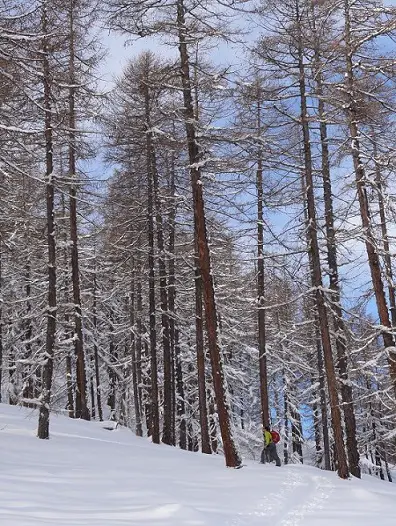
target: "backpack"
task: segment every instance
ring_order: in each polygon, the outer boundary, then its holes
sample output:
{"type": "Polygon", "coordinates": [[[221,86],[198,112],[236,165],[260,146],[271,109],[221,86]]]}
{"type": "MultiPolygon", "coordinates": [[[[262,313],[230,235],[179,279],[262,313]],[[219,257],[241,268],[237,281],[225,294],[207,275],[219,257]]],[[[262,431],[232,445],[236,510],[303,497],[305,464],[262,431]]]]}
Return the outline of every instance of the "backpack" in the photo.
{"type": "Polygon", "coordinates": [[[276,444],[280,441],[280,436],[278,432],[273,430],[271,430],[270,433],[271,433],[272,441],[275,445],[276,444]]]}

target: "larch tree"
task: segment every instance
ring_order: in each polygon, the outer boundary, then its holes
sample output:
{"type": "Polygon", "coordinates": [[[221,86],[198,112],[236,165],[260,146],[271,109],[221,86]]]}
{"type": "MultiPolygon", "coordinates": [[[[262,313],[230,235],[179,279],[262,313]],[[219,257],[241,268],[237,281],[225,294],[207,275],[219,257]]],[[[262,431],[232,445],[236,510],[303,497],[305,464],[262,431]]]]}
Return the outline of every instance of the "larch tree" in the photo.
{"type": "Polygon", "coordinates": [[[211,360],[214,388],[226,462],[228,467],[237,467],[241,462],[233,436],[230,411],[218,338],[218,325],[208,242],[203,192],[202,169],[204,161],[197,139],[197,123],[194,111],[194,99],[192,73],[189,48],[197,42],[213,36],[221,37],[224,30],[224,21],[230,18],[230,9],[236,5],[235,1],[217,3],[219,7],[183,0],[179,0],[175,3],[166,1],[159,6],[157,2],[153,0],[120,2],[114,0],[107,3],[109,12],[109,21],[112,28],[123,33],[144,36],[155,34],[162,34],[179,48],[180,79],[184,104],[183,112],[189,159],[189,167],[193,197],[195,232],[198,249],[200,271],[202,276],[208,345],[211,360]]]}

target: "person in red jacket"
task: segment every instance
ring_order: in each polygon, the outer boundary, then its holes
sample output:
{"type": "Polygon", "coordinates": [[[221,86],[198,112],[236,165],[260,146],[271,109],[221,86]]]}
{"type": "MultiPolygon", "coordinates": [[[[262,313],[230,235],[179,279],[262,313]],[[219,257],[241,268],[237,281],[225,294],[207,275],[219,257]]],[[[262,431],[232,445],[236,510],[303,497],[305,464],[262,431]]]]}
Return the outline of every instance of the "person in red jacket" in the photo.
{"type": "Polygon", "coordinates": [[[275,442],[274,443],[270,428],[269,426],[264,426],[264,446],[263,450],[261,454],[261,463],[271,462],[276,461],[276,466],[281,467],[281,461],[278,455],[275,442]]]}

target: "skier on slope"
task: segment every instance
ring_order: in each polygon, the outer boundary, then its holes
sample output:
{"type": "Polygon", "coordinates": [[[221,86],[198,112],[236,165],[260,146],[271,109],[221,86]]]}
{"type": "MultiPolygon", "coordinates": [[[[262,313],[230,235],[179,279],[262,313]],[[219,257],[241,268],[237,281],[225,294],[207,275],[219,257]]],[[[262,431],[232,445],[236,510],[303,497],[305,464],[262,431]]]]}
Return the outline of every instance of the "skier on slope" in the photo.
{"type": "Polygon", "coordinates": [[[279,441],[279,435],[276,431],[271,431],[269,426],[264,426],[264,447],[261,454],[261,463],[271,462],[276,461],[276,466],[281,467],[281,462],[277,452],[276,446],[276,442],[279,441]]]}

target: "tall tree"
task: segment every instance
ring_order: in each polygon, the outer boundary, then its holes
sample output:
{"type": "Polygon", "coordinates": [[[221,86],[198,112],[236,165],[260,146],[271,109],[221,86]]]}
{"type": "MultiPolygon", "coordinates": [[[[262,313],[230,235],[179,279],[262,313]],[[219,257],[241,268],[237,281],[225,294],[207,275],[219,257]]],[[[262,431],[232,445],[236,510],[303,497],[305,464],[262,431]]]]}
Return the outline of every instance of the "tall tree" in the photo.
{"type": "Polygon", "coordinates": [[[351,0],[344,0],[344,28],[343,32],[345,68],[345,93],[347,100],[347,115],[350,140],[350,152],[352,157],[355,175],[360,214],[364,235],[364,239],[379,318],[383,328],[382,336],[388,359],[389,371],[396,396],[396,357],[395,342],[385,294],[380,261],[374,234],[367,193],[367,179],[361,146],[362,137],[359,128],[359,124],[361,120],[358,103],[361,98],[359,93],[358,82],[354,66],[354,60],[358,51],[367,43],[381,35],[385,35],[393,30],[396,26],[395,17],[376,20],[378,14],[375,10],[371,11],[369,6],[364,6],[355,13],[358,25],[362,14],[368,22],[372,17],[376,27],[366,23],[359,25],[359,30],[354,38],[354,25],[352,4],[351,0]],[[363,9],[368,7],[368,11],[363,9]]]}
{"type": "MultiPolygon", "coordinates": [[[[189,167],[193,200],[195,234],[197,239],[200,268],[203,284],[207,336],[212,368],[214,387],[224,450],[227,466],[232,467],[238,466],[241,462],[231,430],[231,419],[217,329],[217,316],[209,249],[203,192],[202,169],[202,156],[197,139],[197,123],[194,113],[193,91],[188,43],[204,36],[212,35],[214,29],[211,24],[219,25],[220,11],[208,22],[209,11],[194,2],[179,0],[175,3],[166,2],[159,7],[157,1],[149,0],[138,2],[134,0],[120,4],[117,0],[113,0],[108,3],[111,10],[110,19],[112,27],[123,32],[145,35],[160,31],[164,34],[171,34],[179,50],[180,66],[180,80],[182,87],[184,105],[183,112],[189,160],[189,167]],[[198,20],[199,29],[194,28],[198,20]],[[205,29],[208,23],[210,30],[205,29]]],[[[235,2],[222,2],[223,7],[231,7],[235,2]]]]}
{"type": "Polygon", "coordinates": [[[45,0],[41,7],[41,27],[42,35],[41,44],[42,76],[44,100],[44,119],[46,183],[47,227],[48,261],[48,292],[47,325],[45,355],[45,360],[43,370],[43,390],[41,398],[38,427],[38,438],[49,439],[49,416],[51,396],[56,327],[57,299],[56,294],[56,252],[55,229],[55,209],[54,205],[55,183],[53,169],[53,126],[52,119],[53,107],[52,100],[51,72],[49,58],[50,46],[49,35],[53,32],[49,23],[48,6],[45,0]]]}

